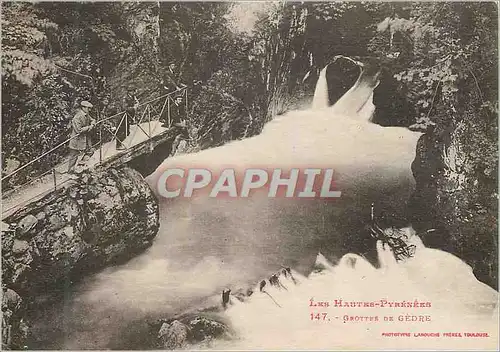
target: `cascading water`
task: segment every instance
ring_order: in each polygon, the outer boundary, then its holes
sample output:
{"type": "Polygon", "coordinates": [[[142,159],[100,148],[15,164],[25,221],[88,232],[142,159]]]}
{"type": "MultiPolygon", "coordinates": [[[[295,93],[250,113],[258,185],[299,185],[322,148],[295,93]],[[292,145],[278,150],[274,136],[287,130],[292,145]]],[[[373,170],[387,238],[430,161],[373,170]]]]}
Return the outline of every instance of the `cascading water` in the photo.
{"type": "MultiPolygon", "coordinates": [[[[309,274],[319,250],[331,261],[348,252],[366,251],[364,227],[370,216],[370,205],[376,202],[379,218],[387,220],[401,214],[414,182],[410,168],[419,134],[401,128],[383,127],[368,123],[370,109],[363,108],[371,98],[370,89],[374,90],[373,76],[363,74],[356,84],[342,99],[349,102],[349,109],[337,109],[336,104],[326,109],[291,112],[270,122],[260,135],[197,153],[167,159],[147,180],[156,193],[158,179],[166,169],[176,167],[204,167],[216,173],[223,167],[232,167],[237,170],[253,167],[286,169],[317,167],[334,169],[334,181],[343,196],[333,200],[272,199],[260,194],[244,199],[215,199],[211,198],[165,199],[159,196],[161,226],[153,246],[145,253],[123,265],[107,269],[74,287],[63,301],[41,313],[35,322],[33,348],[95,349],[116,348],[147,348],[146,321],[168,315],[201,302],[204,298],[229,286],[238,288],[254,283],[285,265],[305,274],[309,274]]],[[[315,91],[322,96],[327,95],[327,81],[315,91]]]]}
{"type": "Polygon", "coordinates": [[[321,70],[316,86],[312,104],[312,109],[317,110],[321,109],[326,108],[330,105],[329,100],[328,90],[328,86],[326,74],[328,67],[328,65],[321,70]]]}
{"type": "Polygon", "coordinates": [[[498,292],[475,279],[470,267],[451,254],[438,250],[424,247],[418,236],[405,229],[416,249],[413,257],[397,262],[390,248],[380,241],[376,243],[379,267],[375,268],[363,258],[354,254],[346,254],[335,267],[322,256],[318,254],[318,266],[324,269],[306,278],[292,272],[293,276],[280,274],[280,285],[267,285],[264,292],[256,292],[243,303],[234,298],[223,315],[230,324],[237,339],[218,340],[209,347],[216,349],[241,350],[311,350],[375,349],[384,350],[410,347],[414,349],[445,349],[449,350],[494,349],[498,346],[498,292]]]}

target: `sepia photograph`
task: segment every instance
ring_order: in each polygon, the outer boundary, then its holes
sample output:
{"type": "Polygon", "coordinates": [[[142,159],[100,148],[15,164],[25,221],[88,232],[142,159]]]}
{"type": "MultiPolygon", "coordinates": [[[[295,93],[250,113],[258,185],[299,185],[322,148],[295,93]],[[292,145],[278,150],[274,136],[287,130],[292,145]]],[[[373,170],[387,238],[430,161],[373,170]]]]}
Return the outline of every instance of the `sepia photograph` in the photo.
{"type": "Polygon", "coordinates": [[[498,234],[498,3],[493,1],[394,2],[390,1],[1,1],[1,212],[2,350],[461,350],[494,351],[499,349],[498,234]]]}

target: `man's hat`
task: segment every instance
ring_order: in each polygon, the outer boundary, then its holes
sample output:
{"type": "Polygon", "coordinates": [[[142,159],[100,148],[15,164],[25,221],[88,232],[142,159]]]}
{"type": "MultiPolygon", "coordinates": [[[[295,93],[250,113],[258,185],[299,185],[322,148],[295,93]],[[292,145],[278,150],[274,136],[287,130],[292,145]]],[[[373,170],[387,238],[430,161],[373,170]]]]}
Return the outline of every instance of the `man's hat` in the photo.
{"type": "Polygon", "coordinates": [[[81,104],[81,106],[86,107],[92,108],[93,106],[90,102],[86,101],[82,101],[81,104]]]}

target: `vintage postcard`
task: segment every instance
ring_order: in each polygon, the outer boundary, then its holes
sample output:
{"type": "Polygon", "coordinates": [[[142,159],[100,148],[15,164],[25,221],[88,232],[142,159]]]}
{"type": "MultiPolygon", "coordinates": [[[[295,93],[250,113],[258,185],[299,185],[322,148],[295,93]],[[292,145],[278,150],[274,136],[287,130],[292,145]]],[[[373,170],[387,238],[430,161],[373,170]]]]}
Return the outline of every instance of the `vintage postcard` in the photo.
{"type": "Polygon", "coordinates": [[[303,2],[281,1],[227,2],[65,2],[1,2],[1,21],[2,299],[2,350],[499,350],[498,237],[498,4],[494,2],[303,2]]]}

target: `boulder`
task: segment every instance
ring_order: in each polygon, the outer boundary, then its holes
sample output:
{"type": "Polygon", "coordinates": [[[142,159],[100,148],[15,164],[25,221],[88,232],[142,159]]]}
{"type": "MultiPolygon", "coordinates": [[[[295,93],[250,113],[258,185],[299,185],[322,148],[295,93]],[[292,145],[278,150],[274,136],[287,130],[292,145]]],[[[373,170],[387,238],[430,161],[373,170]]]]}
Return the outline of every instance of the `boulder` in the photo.
{"type": "Polygon", "coordinates": [[[158,336],[162,344],[165,349],[176,349],[184,347],[187,343],[189,333],[189,329],[186,325],[182,323],[175,319],[172,323],[163,323],[158,334],[158,336]]]}
{"type": "Polygon", "coordinates": [[[228,332],[228,328],[223,324],[217,321],[202,316],[198,316],[191,320],[190,320],[188,325],[190,328],[194,341],[199,342],[209,339],[217,338],[223,335],[228,332]]]}
{"type": "Polygon", "coordinates": [[[4,222],[17,225],[15,231],[7,230],[2,232],[3,252],[2,260],[3,272],[3,280],[23,296],[27,294],[31,296],[49,291],[49,287],[65,286],[67,282],[73,282],[98,269],[121,260],[126,260],[149,246],[157,233],[159,226],[158,204],[150,189],[139,173],[129,168],[116,169],[86,174],[66,187],[50,194],[5,219],[4,222]]]}

